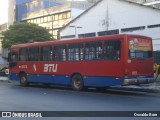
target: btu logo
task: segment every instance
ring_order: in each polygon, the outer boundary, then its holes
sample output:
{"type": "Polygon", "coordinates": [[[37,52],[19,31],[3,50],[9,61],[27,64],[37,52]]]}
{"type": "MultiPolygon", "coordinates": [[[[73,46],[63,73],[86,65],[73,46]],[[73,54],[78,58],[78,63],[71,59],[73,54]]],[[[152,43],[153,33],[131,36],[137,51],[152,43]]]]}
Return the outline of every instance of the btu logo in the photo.
{"type": "Polygon", "coordinates": [[[44,72],[57,72],[58,64],[44,64],[44,72]]]}

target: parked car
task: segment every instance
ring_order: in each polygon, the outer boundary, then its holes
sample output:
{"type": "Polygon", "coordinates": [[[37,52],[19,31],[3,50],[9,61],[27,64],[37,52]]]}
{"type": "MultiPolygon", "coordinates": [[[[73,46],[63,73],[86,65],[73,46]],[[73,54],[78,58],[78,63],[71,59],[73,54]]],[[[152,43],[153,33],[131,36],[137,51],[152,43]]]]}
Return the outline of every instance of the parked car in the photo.
{"type": "Polygon", "coordinates": [[[9,75],[9,71],[8,67],[5,67],[1,69],[0,72],[0,76],[8,76],[9,75]]]}

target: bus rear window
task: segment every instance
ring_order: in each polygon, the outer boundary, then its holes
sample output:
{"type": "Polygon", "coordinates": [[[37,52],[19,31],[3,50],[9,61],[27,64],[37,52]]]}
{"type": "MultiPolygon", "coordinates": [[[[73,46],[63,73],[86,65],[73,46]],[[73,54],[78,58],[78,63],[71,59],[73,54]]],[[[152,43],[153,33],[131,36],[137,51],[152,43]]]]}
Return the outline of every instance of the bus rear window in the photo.
{"type": "Polygon", "coordinates": [[[129,57],[131,58],[144,59],[151,58],[152,56],[152,45],[151,40],[146,39],[142,38],[130,38],[129,41],[129,57]]]}

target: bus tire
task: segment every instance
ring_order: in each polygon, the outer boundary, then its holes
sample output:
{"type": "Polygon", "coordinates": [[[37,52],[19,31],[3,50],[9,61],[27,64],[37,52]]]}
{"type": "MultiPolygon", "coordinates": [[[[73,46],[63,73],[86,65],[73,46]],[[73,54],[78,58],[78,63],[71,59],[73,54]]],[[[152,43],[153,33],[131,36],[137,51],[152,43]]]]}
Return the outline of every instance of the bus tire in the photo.
{"type": "Polygon", "coordinates": [[[22,75],[21,73],[19,79],[20,77],[20,85],[25,87],[28,86],[27,77],[27,76],[24,72],[22,75]]]}
{"type": "Polygon", "coordinates": [[[72,79],[72,88],[77,91],[81,91],[84,87],[83,79],[81,75],[79,74],[75,74],[74,76],[73,74],[71,81],[72,79]]]}

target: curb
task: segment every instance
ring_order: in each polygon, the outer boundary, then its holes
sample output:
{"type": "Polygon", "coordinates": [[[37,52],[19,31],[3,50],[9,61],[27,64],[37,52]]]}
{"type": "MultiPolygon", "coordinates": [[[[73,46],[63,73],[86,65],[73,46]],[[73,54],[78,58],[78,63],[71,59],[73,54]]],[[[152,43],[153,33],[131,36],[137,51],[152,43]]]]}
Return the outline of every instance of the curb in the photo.
{"type": "Polygon", "coordinates": [[[143,92],[156,93],[160,93],[160,86],[121,86],[117,87],[110,87],[116,90],[121,90],[132,91],[143,92]]]}

